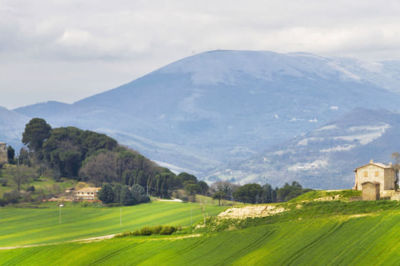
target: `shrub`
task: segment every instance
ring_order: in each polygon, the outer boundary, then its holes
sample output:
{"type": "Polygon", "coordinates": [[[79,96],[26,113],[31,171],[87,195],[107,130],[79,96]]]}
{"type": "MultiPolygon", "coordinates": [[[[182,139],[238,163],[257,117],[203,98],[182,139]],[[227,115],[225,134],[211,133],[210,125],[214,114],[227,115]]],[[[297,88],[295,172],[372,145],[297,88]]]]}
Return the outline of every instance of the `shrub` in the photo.
{"type": "Polygon", "coordinates": [[[177,229],[179,228],[172,226],[163,226],[157,225],[159,226],[153,226],[151,227],[147,226],[135,231],[131,232],[125,232],[117,235],[117,237],[137,236],[141,236],[160,235],[170,235],[179,230],[177,229]]]}
{"type": "Polygon", "coordinates": [[[177,228],[172,226],[163,226],[159,233],[161,235],[170,235],[177,231],[177,228]]]}
{"type": "Polygon", "coordinates": [[[19,192],[14,190],[14,191],[4,193],[3,195],[3,199],[5,202],[5,204],[16,203],[18,203],[20,199],[20,194],[19,192]]]}
{"type": "Polygon", "coordinates": [[[151,235],[152,233],[152,231],[150,227],[142,227],[144,228],[140,229],[140,235],[151,235]]]}

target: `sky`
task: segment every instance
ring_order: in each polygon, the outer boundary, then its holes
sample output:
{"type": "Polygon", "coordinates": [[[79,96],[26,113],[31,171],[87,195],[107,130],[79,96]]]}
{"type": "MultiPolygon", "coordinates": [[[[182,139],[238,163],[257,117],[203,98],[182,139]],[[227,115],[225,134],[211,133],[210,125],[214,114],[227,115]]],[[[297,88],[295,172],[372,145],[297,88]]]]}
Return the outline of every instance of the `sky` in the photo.
{"type": "Polygon", "coordinates": [[[278,52],[308,52],[326,56],[343,56],[375,61],[400,59],[400,0],[377,1],[373,0],[334,0],[285,0],[201,0],[112,0],[0,0],[0,105],[10,109],[30,104],[52,100],[70,103],[124,84],[167,64],[187,56],[210,50],[221,49],[248,50],[268,50],[278,52]]]}

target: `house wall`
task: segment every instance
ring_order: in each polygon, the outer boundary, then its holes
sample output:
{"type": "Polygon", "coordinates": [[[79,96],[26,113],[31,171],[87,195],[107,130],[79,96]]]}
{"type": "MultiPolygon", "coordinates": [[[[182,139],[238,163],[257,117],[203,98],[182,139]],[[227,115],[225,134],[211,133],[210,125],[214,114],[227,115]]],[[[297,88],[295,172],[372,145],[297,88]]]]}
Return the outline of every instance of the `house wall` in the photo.
{"type": "MultiPolygon", "coordinates": [[[[355,188],[358,190],[362,190],[362,184],[365,182],[373,182],[371,183],[377,182],[381,184],[380,186],[380,190],[382,191],[386,189],[394,189],[390,182],[392,178],[390,177],[385,178],[385,169],[382,168],[374,165],[368,165],[358,169],[357,170],[355,174],[356,183],[355,188]],[[388,184],[385,183],[389,182],[388,184]]],[[[394,183],[394,179],[393,179],[393,183],[394,183]]]]}
{"type": "Polygon", "coordinates": [[[75,193],[75,200],[95,200],[97,196],[97,192],[91,192],[79,191],[75,193]]]}
{"type": "Polygon", "coordinates": [[[395,175],[395,170],[391,168],[392,169],[384,169],[384,176],[385,180],[384,189],[387,190],[393,190],[395,189],[394,182],[395,184],[396,173],[395,175]]]}
{"type": "Polygon", "coordinates": [[[377,182],[377,184],[369,182],[362,184],[362,199],[365,200],[379,200],[380,186],[377,182]]]}
{"type": "Polygon", "coordinates": [[[8,162],[7,149],[6,144],[4,143],[0,143],[0,164],[3,164],[8,162]]]}

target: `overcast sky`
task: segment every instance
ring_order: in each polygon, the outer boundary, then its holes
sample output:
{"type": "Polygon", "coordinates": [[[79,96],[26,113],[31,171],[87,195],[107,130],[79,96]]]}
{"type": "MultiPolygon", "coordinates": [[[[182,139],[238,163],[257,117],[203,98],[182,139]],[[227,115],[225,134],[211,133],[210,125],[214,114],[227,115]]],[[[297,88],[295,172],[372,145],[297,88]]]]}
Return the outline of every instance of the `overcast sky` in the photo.
{"type": "Polygon", "coordinates": [[[72,102],[109,89],[130,81],[166,64],[192,54],[216,49],[269,50],[280,52],[304,51],[329,56],[348,56],[371,60],[400,59],[400,0],[375,1],[371,0],[334,1],[308,0],[278,1],[194,0],[112,0],[0,0],[0,106],[11,108],[49,100],[72,102]]]}

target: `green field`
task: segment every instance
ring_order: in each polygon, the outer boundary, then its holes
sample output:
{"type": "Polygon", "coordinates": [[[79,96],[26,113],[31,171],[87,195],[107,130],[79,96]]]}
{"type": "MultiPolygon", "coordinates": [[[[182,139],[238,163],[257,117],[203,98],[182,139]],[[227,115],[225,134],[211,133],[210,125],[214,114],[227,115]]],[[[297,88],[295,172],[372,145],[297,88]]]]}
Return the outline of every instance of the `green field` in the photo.
{"type": "MultiPolygon", "coordinates": [[[[59,208],[56,203],[48,203],[39,205],[37,208],[24,208],[6,207],[0,208],[0,247],[32,244],[49,243],[107,235],[140,228],[149,225],[176,225],[185,226],[203,220],[203,213],[200,205],[191,203],[159,202],[148,203],[130,207],[83,207],[79,204],[66,204],[61,210],[61,224],[59,224],[59,208]],[[122,226],[120,223],[120,213],[122,218],[122,226]]],[[[213,216],[227,207],[212,206],[206,206],[204,213],[213,216]]]]}
{"type": "MultiPolygon", "coordinates": [[[[221,221],[214,218],[208,220],[208,226],[191,233],[168,236],[146,236],[117,238],[89,243],[69,242],[34,247],[0,250],[0,264],[5,265],[155,265],[396,265],[400,265],[400,203],[395,201],[357,202],[330,201],[332,202],[310,202],[281,204],[287,209],[285,213],[269,217],[243,220],[239,221],[227,220],[221,221]]],[[[199,204],[158,202],[125,208],[126,217],[131,216],[132,224],[119,227],[119,208],[86,208],[69,206],[65,211],[69,210],[75,219],[84,212],[91,212],[85,217],[90,219],[91,226],[87,229],[85,223],[65,219],[65,227],[58,228],[57,217],[51,218],[53,225],[32,223],[25,219],[23,212],[34,214],[35,211],[57,213],[55,208],[33,210],[10,208],[1,210],[9,213],[11,220],[1,222],[1,236],[13,227],[13,232],[9,237],[1,238],[2,246],[21,243],[42,243],[81,238],[98,235],[103,235],[140,227],[144,225],[167,224],[190,224],[190,209],[192,209],[193,220],[203,220],[199,204]],[[29,225],[30,230],[15,231],[29,225]],[[52,234],[52,239],[47,238],[47,234],[52,234]]],[[[208,212],[214,214],[223,209],[216,206],[207,206],[208,212]]]]}
{"type": "Polygon", "coordinates": [[[91,243],[72,243],[40,247],[0,251],[0,261],[5,265],[43,264],[94,265],[112,265],[125,264],[138,265],[218,265],[225,264],[248,265],[328,265],[332,264],[359,265],[400,264],[400,229],[398,225],[400,221],[400,212],[388,212],[377,215],[359,217],[355,216],[327,217],[292,221],[256,226],[241,230],[221,232],[199,237],[171,240],[171,237],[160,238],[148,237],[137,237],[114,239],[91,243]]]}

